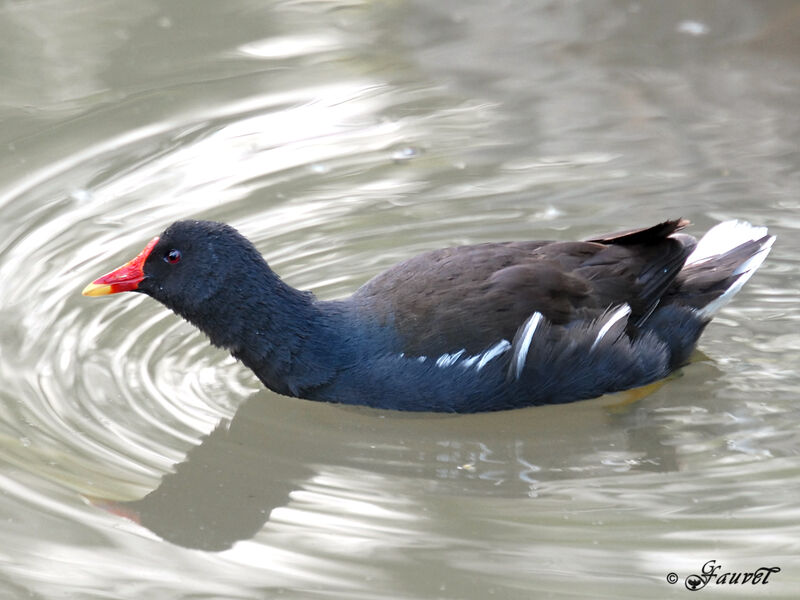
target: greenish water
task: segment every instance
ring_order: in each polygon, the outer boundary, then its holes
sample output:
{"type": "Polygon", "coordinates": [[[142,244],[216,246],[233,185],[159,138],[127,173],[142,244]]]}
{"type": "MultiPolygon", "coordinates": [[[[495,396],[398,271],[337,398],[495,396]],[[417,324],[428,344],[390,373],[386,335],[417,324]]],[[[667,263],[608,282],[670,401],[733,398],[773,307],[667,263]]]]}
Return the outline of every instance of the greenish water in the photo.
{"type": "Polygon", "coordinates": [[[91,2],[30,0],[0,6],[0,475],[0,598],[207,598],[476,599],[684,597],[684,580],[713,559],[727,572],[780,566],[765,585],[709,585],[702,592],[713,597],[795,598],[800,579],[800,459],[798,263],[800,216],[799,11],[796,2],[483,2],[196,1],[91,2]],[[171,220],[188,217],[226,220],[250,236],[285,280],[327,298],[344,296],[382,269],[425,249],[494,240],[580,238],[679,216],[690,218],[696,235],[723,219],[740,218],[769,227],[779,238],[766,264],[706,331],[699,347],[705,356],[639,402],[621,405],[619,396],[563,406],[472,416],[411,415],[305,402],[275,395],[188,325],[145,297],[86,300],[79,292],[88,281],[133,256],[171,220]]]}

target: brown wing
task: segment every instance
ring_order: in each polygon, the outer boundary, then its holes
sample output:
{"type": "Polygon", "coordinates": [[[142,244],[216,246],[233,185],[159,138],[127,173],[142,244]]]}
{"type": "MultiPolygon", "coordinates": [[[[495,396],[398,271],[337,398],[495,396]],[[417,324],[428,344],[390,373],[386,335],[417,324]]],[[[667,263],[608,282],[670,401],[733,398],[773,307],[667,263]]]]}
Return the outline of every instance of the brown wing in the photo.
{"type": "Polygon", "coordinates": [[[671,220],[665,221],[654,226],[643,228],[628,230],[605,235],[588,240],[589,241],[607,244],[628,245],[651,244],[659,241],[684,228],[690,224],[689,220],[682,219],[671,220]]]}
{"type": "Polygon", "coordinates": [[[535,312],[540,312],[553,323],[563,325],[575,320],[597,316],[610,306],[628,302],[632,309],[632,322],[641,321],[648,316],[681,267],[690,250],[682,239],[668,237],[686,222],[670,221],[653,227],[582,242],[513,242],[449,248],[426,253],[399,264],[373,279],[356,292],[354,298],[384,324],[392,323],[403,341],[403,351],[410,355],[435,356],[464,349],[469,354],[478,353],[501,339],[511,340],[522,323],[535,312]]]}

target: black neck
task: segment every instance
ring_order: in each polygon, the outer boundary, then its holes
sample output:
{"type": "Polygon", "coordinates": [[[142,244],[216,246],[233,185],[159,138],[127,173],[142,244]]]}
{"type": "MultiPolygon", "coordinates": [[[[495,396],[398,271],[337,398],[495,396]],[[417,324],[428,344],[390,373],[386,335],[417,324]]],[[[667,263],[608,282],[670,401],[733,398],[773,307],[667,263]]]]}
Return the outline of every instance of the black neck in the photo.
{"type": "Polygon", "coordinates": [[[215,295],[192,311],[176,311],[203,331],[214,345],[226,348],[256,374],[267,387],[281,394],[301,396],[304,391],[322,384],[329,380],[337,370],[333,361],[335,354],[324,350],[331,347],[338,332],[333,322],[337,320],[317,302],[311,293],[298,290],[284,283],[262,260],[259,265],[250,266],[245,279],[226,282],[215,295]]]}

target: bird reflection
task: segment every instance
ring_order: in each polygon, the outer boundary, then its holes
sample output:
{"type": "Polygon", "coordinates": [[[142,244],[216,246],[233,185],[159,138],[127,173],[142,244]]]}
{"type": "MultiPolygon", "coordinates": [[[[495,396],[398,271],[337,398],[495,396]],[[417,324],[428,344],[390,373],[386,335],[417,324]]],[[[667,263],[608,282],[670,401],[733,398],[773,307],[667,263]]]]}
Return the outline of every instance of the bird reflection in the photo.
{"type": "Polygon", "coordinates": [[[668,471],[677,467],[673,446],[662,443],[668,431],[656,424],[648,424],[649,411],[633,404],[609,408],[607,400],[477,415],[422,415],[285,399],[262,390],[241,405],[232,420],[223,422],[186,455],[185,460],[162,478],[159,486],[143,498],[128,502],[93,501],[96,505],[137,522],[165,540],[184,547],[210,551],[223,551],[238,541],[250,539],[263,528],[275,508],[290,505],[292,492],[308,487],[317,475],[337,470],[346,472],[346,485],[356,494],[362,482],[357,473],[402,479],[411,494],[440,494],[534,498],[550,482],[568,478],[593,477],[619,471],[619,465],[610,465],[599,457],[608,449],[626,457],[643,457],[629,462],[627,470],[668,471]]]}

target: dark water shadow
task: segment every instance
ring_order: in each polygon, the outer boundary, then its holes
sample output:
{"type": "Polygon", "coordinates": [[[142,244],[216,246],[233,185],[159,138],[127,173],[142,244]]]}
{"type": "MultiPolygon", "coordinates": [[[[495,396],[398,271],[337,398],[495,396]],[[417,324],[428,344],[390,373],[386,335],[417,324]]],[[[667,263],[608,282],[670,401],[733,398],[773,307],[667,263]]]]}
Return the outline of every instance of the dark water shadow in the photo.
{"type": "Polygon", "coordinates": [[[262,390],[243,403],[230,421],[224,421],[187,454],[185,460],[163,477],[158,487],[141,499],[129,502],[107,502],[93,498],[93,503],[136,522],[165,540],[184,547],[213,551],[225,550],[238,541],[250,539],[266,525],[273,509],[289,505],[292,492],[305,489],[318,474],[333,471],[342,473],[347,491],[357,493],[364,477],[377,475],[402,480],[409,495],[428,494],[537,498],[551,482],[616,475],[623,471],[672,471],[678,467],[674,444],[666,443],[673,433],[657,416],[650,401],[620,405],[618,396],[573,404],[476,415],[438,415],[390,412],[287,399],[262,390]]]}

